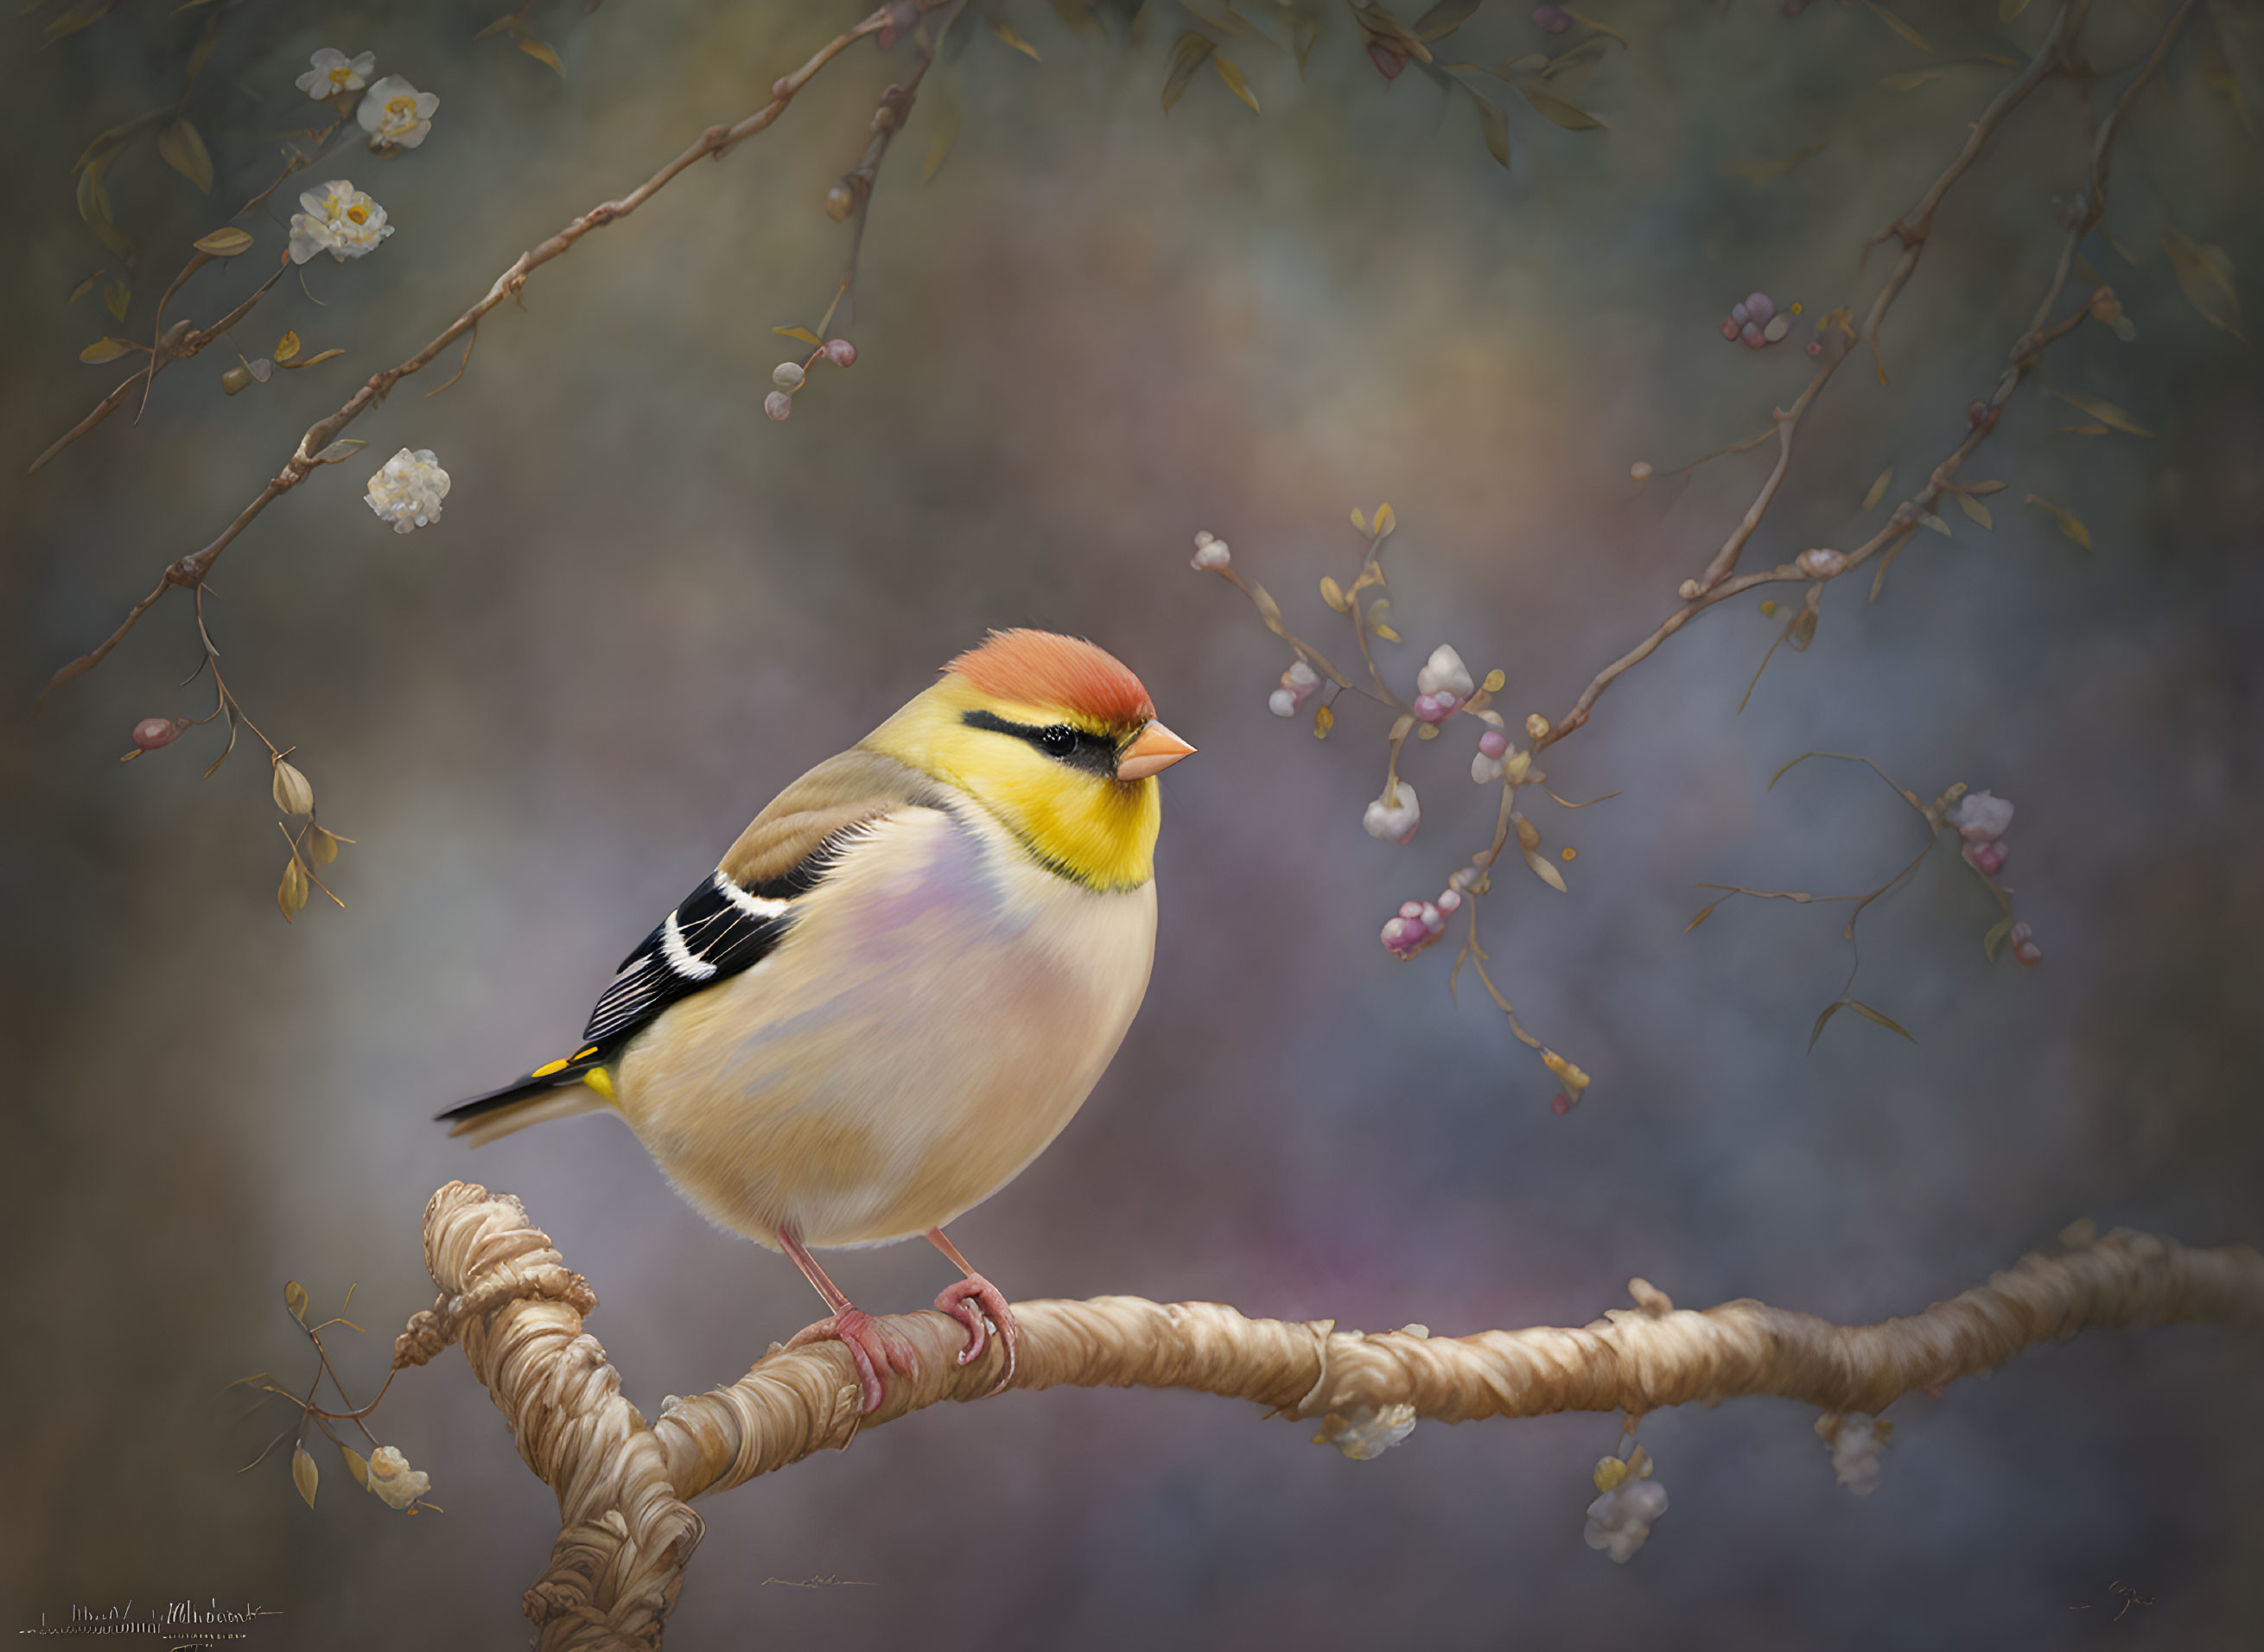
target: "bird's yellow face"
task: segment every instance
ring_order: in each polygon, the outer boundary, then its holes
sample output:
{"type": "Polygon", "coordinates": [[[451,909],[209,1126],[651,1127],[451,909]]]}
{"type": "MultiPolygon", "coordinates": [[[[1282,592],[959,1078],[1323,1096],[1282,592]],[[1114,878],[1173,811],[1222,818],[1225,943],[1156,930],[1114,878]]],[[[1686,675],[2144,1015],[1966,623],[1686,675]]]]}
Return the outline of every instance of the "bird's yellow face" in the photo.
{"type": "Polygon", "coordinates": [[[955,670],[903,708],[863,743],[964,791],[987,808],[1045,865],[1078,882],[1102,891],[1135,888],[1150,880],[1160,817],[1159,787],[1154,773],[1193,750],[1147,716],[1103,716],[1046,699],[999,697],[955,670]]]}

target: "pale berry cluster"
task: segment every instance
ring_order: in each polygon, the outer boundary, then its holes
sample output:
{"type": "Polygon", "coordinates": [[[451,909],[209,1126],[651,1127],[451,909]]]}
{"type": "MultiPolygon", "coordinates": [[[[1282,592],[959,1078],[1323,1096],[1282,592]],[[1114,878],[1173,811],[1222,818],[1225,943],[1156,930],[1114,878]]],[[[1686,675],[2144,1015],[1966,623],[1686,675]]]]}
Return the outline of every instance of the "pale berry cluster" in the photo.
{"type": "MultiPolygon", "coordinates": [[[[1769,294],[1757,291],[1733,307],[1721,324],[1720,331],[1726,341],[1744,343],[1749,349],[1759,350],[1783,340],[1790,331],[1793,316],[1799,315],[1803,307],[1796,301],[1781,312],[1769,294]]],[[[1819,353],[1820,347],[1812,347],[1810,353],[1819,353]]]]}
{"type": "Polygon", "coordinates": [[[1590,1548],[1607,1552],[1614,1562],[1624,1565],[1645,1544],[1652,1525],[1666,1511],[1670,1503],[1663,1487],[1652,1477],[1652,1464],[1646,1451],[1639,1446],[1629,1459],[1608,1456],[1599,1461],[1593,1478],[1600,1495],[1587,1507],[1584,1537],[1590,1548]]]}
{"type": "Polygon", "coordinates": [[[1962,842],[1962,857],[1984,875],[1993,879],[2005,863],[2008,852],[2002,840],[2014,814],[2014,805],[1986,790],[1966,793],[1948,815],[1948,822],[1956,829],[1962,842]]]}
{"type": "Polygon", "coordinates": [[[1420,803],[1414,787],[1404,779],[1389,780],[1383,794],[1368,804],[1363,817],[1363,829],[1373,837],[1404,844],[1411,841],[1420,823],[1420,803]]]}
{"type": "Polygon", "coordinates": [[[440,519],[443,500],[451,489],[451,478],[437,461],[434,451],[403,448],[369,479],[365,500],[378,517],[389,525],[397,534],[405,534],[440,519]]]}
{"type": "Polygon", "coordinates": [[[1191,560],[1191,566],[1198,571],[1223,570],[1230,565],[1230,555],[1228,543],[1206,530],[1198,532],[1194,536],[1195,554],[1191,560]]]}
{"type": "MultiPolygon", "coordinates": [[[[807,382],[805,366],[790,360],[779,363],[771,374],[775,388],[765,399],[764,410],[773,421],[783,421],[791,416],[793,397],[807,382]]],[[[837,337],[824,342],[809,359],[824,359],[844,369],[853,366],[857,357],[856,348],[849,340],[837,337]]]]}
{"type": "Polygon", "coordinates": [[[1891,1434],[1894,1424],[1861,1413],[1850,1413],[1819,1417],[1815,1428],[1831,1452],[1837,1482],[1858,1497],[1871,1495],[1877,1488],[1880,1474],[1880,1457],[1891,1434]]]}
{"type": "Polygon", "coordinates": [[[1414,1407],[1405,1402],[1378,1407],[1361,1406],[1347,1416],[1332,1412],[1323,1417],[1320,1430],[1313,1438],[1313,1443],[1335,1446],[1348,1460],[1368,1460],[1403,1442],[1414,1431],[1418,1420],[1414,1407]]]}
{"type": "Polygon", "coordinates": [[[1397,915],[1385,923],[1380,938],[1386,948],[1404,961],[1411,960],[1443,933],[1450,917],[1464,900],[1461,892],[1451,888],[1430,902],[1410,901],[1403,903],[1397,915]]]}
{"type": "Polygon", "coordinates": [[[2043,957],[2040,946],[2034,941],[2032,926],[2025,921],[2014,923],[2008,933],[2007,939],[2013,947],[2015,958],[2024,966],[2032,967],[2040,962],[2043,957]]]}
{"type": "Polygon", "coordinates": [[[1832,547],[1811,547],[1803,552],[1796,560],[1801,571],[1815,579],[1828,579],[1844,572],[1850,561],[1845,553],[1832,547]]]}
{"type": "MultiPolygon", "coordinates": [[[[1303,659],[1299,659],[1281,674],[1281,685],[1269,697],[1268,706],[1273,714],[1284,718],[1295,717],[1304,703],[1317,689],[1321,677],[1303,659]]],[[[1206,550],[1215,547],[1223,554],[1225,547],[1223,542],[1214,540],[1206,550]]],[[[1196,566],[1202,566],[1199,551],[1196,566]]]]}
{"type": "Polygon", "coordinates": [[[1475,690],[1475,682],[1457,651],[1450,645],[1441,644],[1434,650],[1417,677],[1418,694],[1411,708],[1419,721],[1434,724],[1444,721],[1465,703],[1475,690]]]}

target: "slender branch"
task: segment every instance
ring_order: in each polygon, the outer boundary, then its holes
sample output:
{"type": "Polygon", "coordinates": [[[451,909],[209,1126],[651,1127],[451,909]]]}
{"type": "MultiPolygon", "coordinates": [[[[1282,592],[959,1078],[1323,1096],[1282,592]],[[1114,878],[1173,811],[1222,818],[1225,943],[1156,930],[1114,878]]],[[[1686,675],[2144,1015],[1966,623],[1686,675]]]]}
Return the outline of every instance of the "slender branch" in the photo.
{"type": "MultiPolygon", "coordinates": [[[[340,409],[310,427],[280,471],[218,537],[166,568],[161,586],[194,587],[229,546],[273,500],[295,487],[318,467],[317,455],[364,412],[383,400],[399,380],[421,370],[507,299],[517,300],[533,272],[568,251],[591,232],[627,217],[697,161],[712,156],[719,159],[739,141],[763,132],[781,115],[797,93],[829,62],[860,39],[901,26],[903,19],[952,4],[954,0],[892,0],[855,26],[836,36],[795,70],[773,83],[768,103],[736,123],[715,126],[628,195],[592,207],[520,257],[493,282],[487,293],[413,356],[373,375],[340,409]]],[[[108,656],[150,605],[145,599],[102,645],[57,670],[40,698],[91,670],[108,656]]]]}
{"type": "MultiPolygon", "coordinates": [[[[1578,1328],[1536,1328],[1435,1338],[1416,1329],[1371,1335],[1335,1330],[1334,1322],[1259,1320],[1214,1302],[1162,1304],[1130,1296],[1020,1303],[1016,1390],[1062,1386],[1179,1388],[1255,1402],[1296,1421],[1397,1405],[1441,1423],[1582,1411],[1644,1413],[1671,1406],[1774,1395],[1836,1414],[1879,1412],[1898,1398],[1993,1368],[2025,1350],[2088,1330],[2192,1322],[2264,1327],[2264,1257],[2246,1246],[2194,1250],[2142,1233],[2101,1237],[2079,1222],[2054,1255],[2031,1254],[1981,1286],[1909,1317],[1849,1328],[1745,1299],[1692,1313],[1641,1279],[1628,1286],[1636,1304],[1578,1328]]],[[[929,1405],[986,1397],[998,1380],[998,1347],[969,1366],[955,1362],[965,1329],[942,1313],[922,1312],[882,1322],[917,1354],[914,1373],[892,1377],[881,1409],[860,1417],[856,1370],[838,1342],[774,1349],[730,1387],[668,1404],[650,1424],[620,1395],[620,1378],[582,1323],[596,1301],[514,1198],[454,1182],[436,1192],[424,1218],[426,1264],[442,1295],[397,1340],[394,1366],[425,1363],[457,1340],[511,1427],[523,1461],[559,1495],[562,1528],[548,1573],[524,1598],[545,1650],[657,1646],[704,1525],[688,1500],[733,1488],[929,1405]]]]}

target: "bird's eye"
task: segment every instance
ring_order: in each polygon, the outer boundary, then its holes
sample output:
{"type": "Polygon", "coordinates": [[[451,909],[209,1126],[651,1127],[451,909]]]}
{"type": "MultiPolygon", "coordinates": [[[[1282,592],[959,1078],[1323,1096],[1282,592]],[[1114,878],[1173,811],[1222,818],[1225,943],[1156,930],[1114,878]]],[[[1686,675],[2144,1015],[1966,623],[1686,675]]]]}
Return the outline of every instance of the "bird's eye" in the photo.
{"type": "Polygon", "coordinates": [[[1073,751],[1077,744],[1077,733],[1073,728],[1061,724],[1043,728],[1037,737],[1037,743],[1048,755],[1062,758],[1073,751]]]}

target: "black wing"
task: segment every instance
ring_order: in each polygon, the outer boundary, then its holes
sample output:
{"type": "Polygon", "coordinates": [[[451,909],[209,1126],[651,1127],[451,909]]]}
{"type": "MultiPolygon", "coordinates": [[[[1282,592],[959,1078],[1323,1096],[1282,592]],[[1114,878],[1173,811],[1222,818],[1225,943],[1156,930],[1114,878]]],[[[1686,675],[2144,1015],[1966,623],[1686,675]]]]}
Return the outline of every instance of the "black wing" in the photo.
{"type": "Polygon", "coordinates": [[[646,1025],[672,1003],[757,964],[777,946],[792,920],[793,902],[818,881],[827,856],[823,849],[784,876],[751,888],[742,887],[719,868],[663,920],[624,960],[616,977],[596,1003],[582,1036],[584,1045],[616,1045],[646,1025]]]}

